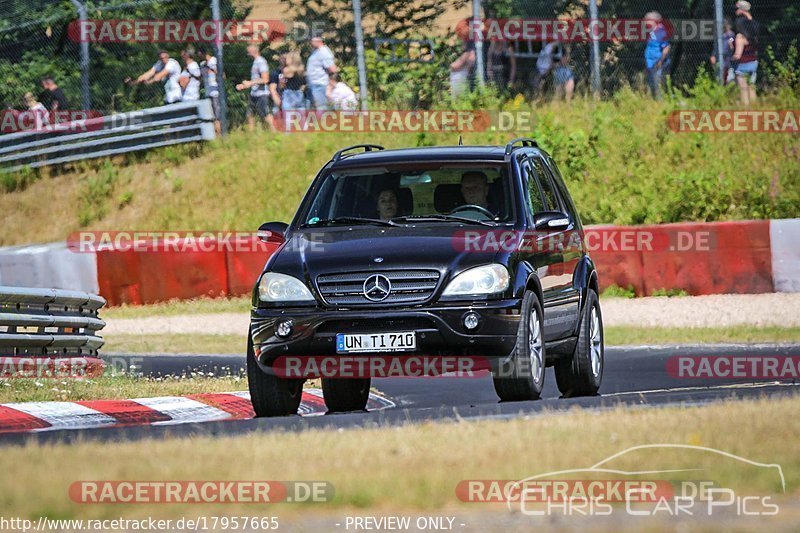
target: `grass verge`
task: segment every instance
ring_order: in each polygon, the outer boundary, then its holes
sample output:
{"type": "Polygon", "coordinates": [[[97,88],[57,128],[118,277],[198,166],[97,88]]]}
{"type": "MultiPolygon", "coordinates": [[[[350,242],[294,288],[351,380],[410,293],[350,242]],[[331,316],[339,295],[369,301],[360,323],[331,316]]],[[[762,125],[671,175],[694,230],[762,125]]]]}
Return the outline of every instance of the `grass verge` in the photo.
{"type": "MultiPolygon", "coordinates": [[[[533,136],[556,159],[585,222],[631,224],[714,220],[786,218],[797,215],[800,202],[800,174],[796,160],[800,139],[795,135],[674,133],[667,122],[672,110],[728,108],[735,103],[735,93],[713,102],[701,88],[692,98],[656,102],[642,94],[622,90],[609,101],[596,102],[589,98],[576,98],[571,104],[510,102],[506,110],[532,112],[532,126],[514,131],[488,131],[463,134],[465,144],[503,145],[514,137],[533,136]]],[[[0,245],[61,241],[70,233],[83,230],[218,230],[253,231],[266,220],[289,221],[315,174],[339,148],[359,143],[376,142],[391,148],[457,144],[455,133],[335,133],[293,134],[235,131],[224,139],[199,146],[177,147],[154,151],[124,167],[111,160],[77,165],[73,170],[45,169],[34,178],[0,189],[0,209],[5,215],[0,245]],[[59,205],[40,201],[59,190],[59,205]]],[[[764,109],[798,109],[798,95],[788,92],[786,98],[763,94],[757,106],[764,109]]],[[[712,90],[713,82],[703,88],[712,90]]]]}
{"type": "Polygon", "coordinates": [[[196,375],[181,377],[148,378],[125,375],[105,375],[92,379],[28,379],[7,379],[0,381],[0,403],[42,401],[75,401],[101,399],[125,399],[164,396],[180,396],[189,394],[239,391],[247,389],[246,377],[235,375],[227,377],[209,377],[196,375]]]}
{"type": "MultiPolygon", "coordinates": [[[[308,517],[333,513],[383,513],[493,510],[499,507],[481,503],[461,504],[454,493],[460,480],[511,480],[564,469],[585,468],[630,447],[650,443],[672,443],[711,447],[763,463],[780,464],[786,477],[787,497],[800,496],[800,458],[795,447],[800,435],[800,397],[719,403],[701,407],[649,409],[618,408],[603,412],[576,409],[527,419],[414,425],[396,428],[290,433],[268,432],[243,436],[118,443],[81,442],[70,445],[29,445],[2,450],[0,468],[11,482],[0,485],[0,512],[25,517],[170,517],[203,514],[248,516],[265,514],[308,517]],[[310,504],[278,504],[271,507],[248,505],[140,505],[75,504],[68,497],[68,487],[77,480],[220,480],[326,480],[336,487],[333,502],[310,504]]],[[[706,479],[745,493],[781,495],[782,489],[774,469],[760,468],[704,452],[642,450],[615,460],[614,467],[626,470],[693,469],[686,479],[706,479]]]]}
{"type": "Polygon", "coordinates": [[[105,320],[156,317],[197,314],[222,313],[237,312],[248,313],[250,309],[250,296],[243,297],[223,298],[201,298],[185,300],[172,300],[167,302],[144,305],[126,305],[103,308],[100,313],[101,317],[105,320]]]}
{"type": "MultiPolygon", "coordinates": [[[[800,328],[787,328],[771,327],[759,328],[745,327],[684,329],[680,328],[642,328],[622,326],[618,327],[606,327],[606,346],[627,345],[685,344],[724,343],[767,343],[800,342],[800,328]]],[[[245,335],[171,334],[158,334],[145,337],[133,334],[115,334],[105,336],[106,342],[102,352],[143,353],[245,353],[245,335]]]]}

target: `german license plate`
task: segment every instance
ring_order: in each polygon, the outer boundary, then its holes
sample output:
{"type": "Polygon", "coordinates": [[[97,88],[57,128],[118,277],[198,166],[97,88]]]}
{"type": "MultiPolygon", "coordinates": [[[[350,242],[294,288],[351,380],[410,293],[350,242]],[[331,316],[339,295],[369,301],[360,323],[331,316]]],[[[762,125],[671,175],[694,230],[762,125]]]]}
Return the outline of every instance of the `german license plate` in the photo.
{"type": "Polygon", "coordinates": [[[410,351],[416,349],[416,336],[415,332],[399,332],[395,333],[346,334],[341,333],[337,334],[336,341],[337,353],[381,352],[387,352],[410,351]]]}

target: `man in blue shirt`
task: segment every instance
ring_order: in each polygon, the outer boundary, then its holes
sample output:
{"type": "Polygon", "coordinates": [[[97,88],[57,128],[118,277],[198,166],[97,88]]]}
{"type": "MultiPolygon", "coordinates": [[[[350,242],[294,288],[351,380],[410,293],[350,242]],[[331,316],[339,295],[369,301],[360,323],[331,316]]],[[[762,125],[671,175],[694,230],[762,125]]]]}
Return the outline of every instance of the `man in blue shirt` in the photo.
{"type": "Polygon", "coordinates": [[[646,14],[645,18],[648,28],[652,28],[647,40],[645,50],[645,59],[648,84],[655,99],[660,99],[664,74],[669,75],[669,56],[670,50],[669,35],[663,22],[662,16],[657,12],[653,11],[646,14]]]}

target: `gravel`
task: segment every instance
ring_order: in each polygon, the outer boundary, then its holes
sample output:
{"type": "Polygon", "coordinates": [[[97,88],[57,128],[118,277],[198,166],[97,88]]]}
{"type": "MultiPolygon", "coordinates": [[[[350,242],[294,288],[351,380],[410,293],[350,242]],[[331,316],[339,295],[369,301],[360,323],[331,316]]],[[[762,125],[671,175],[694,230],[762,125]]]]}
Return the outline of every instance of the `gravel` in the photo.
{"type": "MultiPolygon", "coordinates": [[[[727,327],[741,325],[760,327],[772,326],[785,327],[800,327],[800,293],[773,293],[752,295],[716,295],[691,297],[605,298],[601,299],[605,326],[674,327],[692,328],[697,327],[727,327]]],[[[243,335],[247,332],[249,317],[248,313],[216,313],[206,314],[148,317],[111,320],[102,331],[103,335],[126,334],[169,334],[182,333],[243,335]]]]}

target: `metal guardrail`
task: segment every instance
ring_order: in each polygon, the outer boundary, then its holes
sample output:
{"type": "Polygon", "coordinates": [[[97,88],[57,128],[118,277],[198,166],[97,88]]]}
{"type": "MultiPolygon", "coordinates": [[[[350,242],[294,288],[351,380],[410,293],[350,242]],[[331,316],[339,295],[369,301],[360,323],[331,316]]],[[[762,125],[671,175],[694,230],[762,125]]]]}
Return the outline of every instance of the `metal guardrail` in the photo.
{"type": "Polygon", "coordinates": [[[0,356],[95,356],[105,341],[96,333],[106,325],[98,316],[99,309],[107,302],[104,298],[89,293],[54,289],[38,289],[0,286],[0,356]]]}
{"type": "Polygon", "coordinates": [[[183,143],[215,139],[214,116],[210,100],[204,99],[198,101],[177,103],[158,107],[58,124],[50,128],[0,135],[0,171],[13,172],[27,167],[35,168],[183,143]]]}

